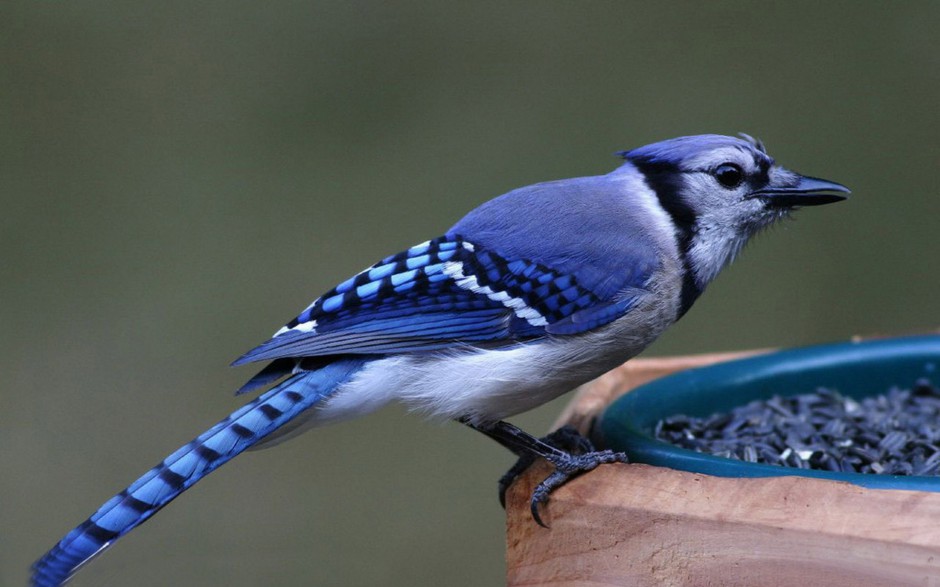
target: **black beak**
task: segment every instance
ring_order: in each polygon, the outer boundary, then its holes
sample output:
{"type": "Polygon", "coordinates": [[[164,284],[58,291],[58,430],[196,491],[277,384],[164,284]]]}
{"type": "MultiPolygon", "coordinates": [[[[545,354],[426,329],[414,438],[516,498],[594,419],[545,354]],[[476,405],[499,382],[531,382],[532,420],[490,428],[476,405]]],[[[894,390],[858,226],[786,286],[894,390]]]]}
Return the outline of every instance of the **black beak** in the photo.
{"type": "Polygon", "coordinates": [[[849,189],[841,184],[821,179],[797,175],[795,183],[792,179],[784,186],[776,186],[772,183],[754,193],[750,196],[764,199],[768,206],[779,208],[787,208],[828,204],[846,199],[849,189]]]}

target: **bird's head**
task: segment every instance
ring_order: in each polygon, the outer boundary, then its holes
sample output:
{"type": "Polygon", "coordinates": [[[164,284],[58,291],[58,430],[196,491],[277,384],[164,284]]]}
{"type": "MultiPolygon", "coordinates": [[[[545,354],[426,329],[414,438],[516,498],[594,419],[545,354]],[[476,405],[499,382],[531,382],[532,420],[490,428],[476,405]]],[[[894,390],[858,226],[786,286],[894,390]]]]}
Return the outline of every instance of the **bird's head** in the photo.
{"type": "Polygon", "coordinates": [[[671,139],[621,153],[627,161],[640,171],[675,224],[680,243],[699,288],[703,288],[739,251],[751,236],[796,208],[831,203],[845,199],[849,189],[837,183],[801,175],[779,166],[767,153],[762,143],[746,135],[740,138],[717,135],[700,135],[671,139]]]}

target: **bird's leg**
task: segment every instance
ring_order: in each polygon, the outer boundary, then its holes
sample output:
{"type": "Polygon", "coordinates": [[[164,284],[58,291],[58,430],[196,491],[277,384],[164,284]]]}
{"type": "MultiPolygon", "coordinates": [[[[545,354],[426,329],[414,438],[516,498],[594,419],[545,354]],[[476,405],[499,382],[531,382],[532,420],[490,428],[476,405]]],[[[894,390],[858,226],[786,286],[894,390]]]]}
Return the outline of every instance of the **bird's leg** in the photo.
{"type": "MultiPolygon", "coordinates": [[[[578,432],[574,427],[566,425],[537,440],[552,447],[566,451],[573,455],[580,455],[594,451],[594,447],[590,440],[578,432]]],[[[500,503],[505,509],[505,494],[511,485],[540,455],[534,452],[525,451],[520,454],[516,462],[498,481],[500,503]]]]}
{"type": "Polygon", "coordinates": [[[476,424],[463,417],[461,422],[491,438],[519,456],[519,461],[499,480],[500,500],[505,508],[505,493],[511,482],[539,457],[544,458],[555,467],[554,471],[535,487],[530,502],[530,507],[533,518],[539,525],[546,527],[539,514],[539,506],[547,502],[552,491],[572,478],[589,471],[601,464],[617,462],[628,462],[626,454],[608,450],[596,451],[590,441],[573,428],[566,426],[541,439],[534,437],[515,426],[503,421],[484,424],[476,424]]]}

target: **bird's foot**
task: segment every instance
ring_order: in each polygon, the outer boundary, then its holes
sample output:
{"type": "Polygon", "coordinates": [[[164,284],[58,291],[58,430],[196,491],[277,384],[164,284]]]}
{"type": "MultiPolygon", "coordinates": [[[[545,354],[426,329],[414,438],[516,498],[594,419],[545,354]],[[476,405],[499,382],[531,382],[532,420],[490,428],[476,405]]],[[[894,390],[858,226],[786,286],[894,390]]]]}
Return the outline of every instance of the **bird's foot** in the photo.
{"type": "Polygon", "coordinates": [[[591,442],[571,426],[565,426],[538,440],[559,450],[547,454],[523,453],[512,467],[499,479],[499,494],[500,502],[505,508],[505,494],[512,483],[541,455],[555,467],[554,471],[535,488],[531,497],[530,506],[533,518],[540,526],[547,527],[542,520],[539,511],[539,506],[547,502],[551,493],[570,479],[595,468],[599,465],[616,462],[628,462],[626,454],[613,452],[609,450],[597,451],[591,442]]]}
{"type": "MultiPolygon", "coordinates": [[[[593,451],[594,447],[591,441],[577,431],[574,427],[566,425],[537,440],[554,447],[575,454],[583,454],[593,451]]],[[[505,510],[505,495],[512,483],[541,456],[530,452],[524,452],[515,463],[498,481],[500,503],[505,510]]]]}
{"type": "Polygon", "coordinates": [[[592,450],[582,454],[552,455],[544,457],[556,468],[551,474],[538,484],[532,494],[530,501],[530,509],[533,519],[542,527],[548,527],[541,518],[539,510],[540,505],[547,503],[551,492],[573,478],[590,471],[602,464],[629,462],[626,453],[619,453],[608,450],[598,451],[592,450]]]}

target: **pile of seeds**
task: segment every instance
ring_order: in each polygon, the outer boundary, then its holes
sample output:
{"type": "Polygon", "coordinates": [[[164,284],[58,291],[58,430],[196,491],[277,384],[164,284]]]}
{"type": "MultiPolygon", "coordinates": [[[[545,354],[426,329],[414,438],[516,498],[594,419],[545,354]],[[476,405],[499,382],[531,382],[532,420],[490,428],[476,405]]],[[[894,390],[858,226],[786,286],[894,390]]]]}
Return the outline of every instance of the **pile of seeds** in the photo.
{"type": "Polygon", "coordinates": [[[754,402],[725,413],[698,419],[679,415],[660,420],[655,429],[656,438],[681,447],[732,459],[807,469],[899,475],[940,475],[940,389],[922,378],[910,390],[894,388],[884,394],[857,401],[828,389],[786,398],[778,396],[754,402]]]}

